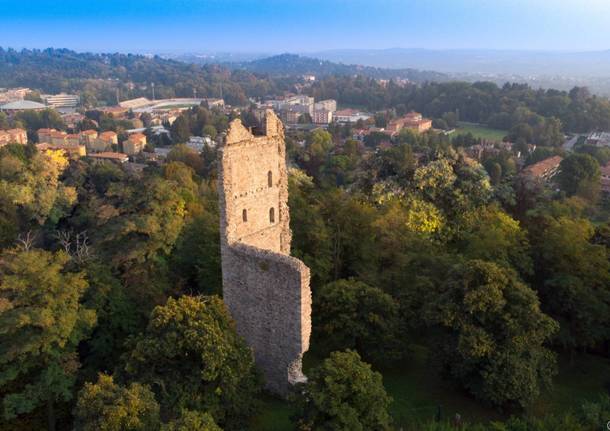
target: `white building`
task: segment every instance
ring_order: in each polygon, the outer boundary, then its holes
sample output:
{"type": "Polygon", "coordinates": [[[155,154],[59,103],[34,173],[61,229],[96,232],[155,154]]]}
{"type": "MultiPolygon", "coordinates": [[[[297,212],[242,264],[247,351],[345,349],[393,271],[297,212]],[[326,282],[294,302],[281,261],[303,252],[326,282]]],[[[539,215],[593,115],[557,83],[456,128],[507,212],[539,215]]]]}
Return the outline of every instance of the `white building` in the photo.
{"type": "Polygon", "coordinates": [[[191,136],[186,144],[186,146],[198,152],[202,152],[206,144],[211,148],[213,148],[216,146],[216,142],[212,140],[209,136],[201,137],[195,136],[191,136]]]}
{"type": "Polygon", "coordinates": [[[333,115],[333,121],[340,123],[354,123],[360,120],[366,121],[370,119],[373,115],[363,112],[352,109],[346,109],[344,110],[336,111],[333,115]]]}
{"type": "Polygon", "coordinates": [[[336,100],[332,99],[329,99],[321,101],[315,103],[314,106],[314,111],[317,110],[323,110],[323,109],[328,111],[335,112],[337,109],[337,104],[336,100]]]}
{"type": "Polygon", "coordinates": [[[599,147],[610,147],[610,133],[606,132],[594,132],[588,135],[586,143],[589,145],[593,145],[599,147]]]}
{"type": "Polygon", "coordinates": [[[55,95],[43,95],[41,96],[47,105],[57,109],[60,108],[73,108],[77,107],[80,102],[80,97],[77,95],[62,93],[55,95]]]}

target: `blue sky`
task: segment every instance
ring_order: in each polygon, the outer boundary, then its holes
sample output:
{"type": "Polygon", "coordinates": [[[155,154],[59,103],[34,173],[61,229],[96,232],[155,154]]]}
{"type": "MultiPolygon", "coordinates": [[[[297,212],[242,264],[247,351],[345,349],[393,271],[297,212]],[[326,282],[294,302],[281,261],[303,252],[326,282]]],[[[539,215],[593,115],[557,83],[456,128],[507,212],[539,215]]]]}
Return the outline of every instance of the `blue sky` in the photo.
{"type": "Polygon", "coordinates": [[[19,48],[65,47],[80,50],[107,51],[144,51],[159,52],[173,50],[205,52],[229,51],[238,52],[310,52],[327,49],[346,48],[468,48],[586,50],[610,49],[610,28],[607,23],[610,12],[610,0],[305,0],[0,0],[0,46],[19,48]]]}

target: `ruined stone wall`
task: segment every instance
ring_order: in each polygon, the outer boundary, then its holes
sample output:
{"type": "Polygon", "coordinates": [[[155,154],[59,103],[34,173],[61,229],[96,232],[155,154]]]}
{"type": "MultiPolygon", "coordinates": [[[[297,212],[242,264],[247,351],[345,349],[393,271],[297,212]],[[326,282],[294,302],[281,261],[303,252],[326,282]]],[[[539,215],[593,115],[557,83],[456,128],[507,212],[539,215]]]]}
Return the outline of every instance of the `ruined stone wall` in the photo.
{"type": "Polygon", "coordinates": [[[267,111],[265,136],[253,136],[238,120],[232,121],[223,146],[220,150],[219,185],[221,244],[224,301],[237,324],[238,331],[253,349],[257,365],[264,375],[267,388],[281,395],[288,393],[292,383],[302,380],[301,363],[302,355],[308,348],[311,329],[311,294],[309,286],[309,269],[299,260],[289,256],[291,236],[289,224],[288,191],[284,136],[281,123],[272,111],[267,111]]]}

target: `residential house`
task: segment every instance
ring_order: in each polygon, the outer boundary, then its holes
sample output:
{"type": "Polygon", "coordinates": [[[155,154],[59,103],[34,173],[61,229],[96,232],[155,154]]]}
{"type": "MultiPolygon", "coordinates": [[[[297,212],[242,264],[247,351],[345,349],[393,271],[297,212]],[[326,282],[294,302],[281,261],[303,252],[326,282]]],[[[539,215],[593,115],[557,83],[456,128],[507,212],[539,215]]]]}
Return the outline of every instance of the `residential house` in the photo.
{"type": "Polygon", "coordinates": [[[404,116],[390,121],[386,128],[386,132],[392,136],[399,134],[402,129],[409,129],[421,133],[431,129],[432,127],[432,120],[423,117],[422,114],[415,112],[410,112],[404,116]]]}
{"type": "Polygon", "coordinates": [[[118,145],[118,137],[116,133],[111,131],[107,131],[99,134],[97,138],[87,148],[87,153],[93,153],[106,152],[111,149],[113,145],[118,145]]]}
{"type": "Polygon", "coordinates": [[[128,155],[134,155],[138,154],[143,151],[146,146],[147,142],[146,136],[142,133],[134,133],[130,134],[127,140],[123,142],[123,152],[128,155]]]}
{"type": "Polygon", "coordinates": [[[17,143],[22,145],[26,145],[28,141],[27,136],[27,132],[23,129],[15,128],[17,129],[0,130],[0,147],[6,145],[10,143],[17,143]]]}
{"type": "Polygon", "coordinates": [[[99,153],[90,154],[87,156],[96,161],[110,161],[121,164],[125,163],[130,159],[126,154],[114,152],[97,152],[99,153]]]}
{"type": "Polygon", "coordinates": [[[549,180],[553,177],[558,173],[560,164],[563,158],[559,156],[553,156],[548,158],[524,168],[521,173],[524,176],[549,180]]]}

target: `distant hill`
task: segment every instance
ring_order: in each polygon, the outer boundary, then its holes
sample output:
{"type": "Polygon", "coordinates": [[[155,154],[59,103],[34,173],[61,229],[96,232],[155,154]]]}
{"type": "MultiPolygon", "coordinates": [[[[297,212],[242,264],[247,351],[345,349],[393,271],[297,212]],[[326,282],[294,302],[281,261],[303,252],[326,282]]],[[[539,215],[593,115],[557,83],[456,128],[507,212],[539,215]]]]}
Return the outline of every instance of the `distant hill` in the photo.
{"type": "Polygon", "coordinates": [[[374,67],[389,68],[405,68],[428,69],[451,74],[493,74],[531,76],[594,77],[610,77],[610,50],[573,52],[563,51],[496,50],[476,49],[449,49],[443,50],[404,48],[393,48],[389,49],[343,49],[322,51],[307,55],[329,61],[350,64],[360,64],[374,67]]]}
{"type": "Polygon", "coordinates": [[[251,61],[226,63],[226,67],[245,70],[256,73],[267,74],[273,76],[289,76],[310,74],[322,77],[332,75],[344,75],[348,76],[359,75],[382,79],[401,78],[416,82],[433,81],[446,81],[450,78],[446,74],[430,71],[425,71],[409,68],[393,69],[338,63],[320,59],[292,54],[283,54],[251,61]]]}
{"type": "Polygon", "coordinates": [[[151,97],[150,82],[155,84],[156,98],[184,97],[192,97],[194,93],[201,97],[218,97],[222,94],[227,103],[235,105],[243,105],[248,103],[248,96],[261,97],[267,92],[277,91],[267,79],[259,79],[251,73],[232,74],[228,68],[212,64],[198,65],[152,56],[112,53],[99,54],[89,53],[80,53],[66,49],[25,50],[4,49],[0,46],[0,87],[28,87],[49,93],[90,91],[100,101],[110,104],[116,103],[116,97],[119,93],[122,100],[144,96],[151,97]]]}

